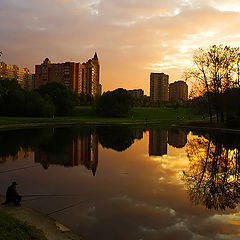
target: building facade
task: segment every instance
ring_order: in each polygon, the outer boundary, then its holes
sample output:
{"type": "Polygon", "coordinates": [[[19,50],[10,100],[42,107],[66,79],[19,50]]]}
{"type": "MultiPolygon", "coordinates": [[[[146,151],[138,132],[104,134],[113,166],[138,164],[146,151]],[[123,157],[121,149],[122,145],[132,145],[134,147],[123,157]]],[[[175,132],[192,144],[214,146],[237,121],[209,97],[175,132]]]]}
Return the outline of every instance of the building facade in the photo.
{"type": "Polygon", "coordinates": [[[170,101],[182,100],[187,101],[188,99],[188,85],[183,81],[175,81],[175,82],[170,84],[169,87],[169,97],[170,101]]]}
{"type": "Polygon", "coordinates": [[[151,73],[150,78],[150,96],[152,101],[169,101],[169,76],[163,73],[151,73]]]}
{"type": "Polygon", "coordinates": [[[134,98],[139,99],[143,98],[144,94],[144,90],[142,89],[134,89],[132,90],[128,90],[128,91],[134,98]]]}
{"type": "Polygon", "coordinates": [[[37,88],[42,85],[46,83],[55,81],[63,84],[71,90],[79,94],[90,94],[94,97],[101,95],[101,84],[99,84],[100,72],[100,65],[97,54],[95,53],[94,58],[90,59],[85,63],[68,62],[62,63],[52,63],[47,57],[41,65],[35,65],[34,88],[37,88]]]}
{"type": "Polygon", "coordinates": [[[29,69],[25,68],[22,68],[15,65],[9,65],[3,62],[0,62],[0,77],[2,77],[12,79],[16,79],[21,87],[25,89],[31,90],[32,88],[32,73],[29,69]]]}

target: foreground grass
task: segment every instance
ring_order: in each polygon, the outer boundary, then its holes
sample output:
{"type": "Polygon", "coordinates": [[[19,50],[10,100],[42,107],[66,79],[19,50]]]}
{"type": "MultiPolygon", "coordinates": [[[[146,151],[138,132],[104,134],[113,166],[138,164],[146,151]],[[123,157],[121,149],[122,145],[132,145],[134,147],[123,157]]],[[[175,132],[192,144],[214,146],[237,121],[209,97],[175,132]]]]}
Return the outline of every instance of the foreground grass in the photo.
{"type": "Polygon", "coordinates": [[[46,238],[41,237],[27,226],[25,223],[23,223],[9,215],[5,213],[1,212],[0,213],[0,240],[42,240],[46,238]]]}
{"type": "Polygon", "coordinates": [[[72,115],[65,117],[45,118],[20,117],[0,117],[0,125],[13,124],[20,124],[43,123],[54,123],[87,122],[96,122],[117,123],[138,122],[142,122],[146,120],[148,121],[165,120],[176,120],[178,116],[182,119],[189,120],[194,120],[201,119],[201,116],[197,113],[195,113],[191,110],[182,108],[178,109],[166,108],[134,108],[132,113],[129,117],[121,118],[105,118],[97,116],[95,112],[94,108],[87,106],[88,107],[77,106],[74,110],[72,115]]]}

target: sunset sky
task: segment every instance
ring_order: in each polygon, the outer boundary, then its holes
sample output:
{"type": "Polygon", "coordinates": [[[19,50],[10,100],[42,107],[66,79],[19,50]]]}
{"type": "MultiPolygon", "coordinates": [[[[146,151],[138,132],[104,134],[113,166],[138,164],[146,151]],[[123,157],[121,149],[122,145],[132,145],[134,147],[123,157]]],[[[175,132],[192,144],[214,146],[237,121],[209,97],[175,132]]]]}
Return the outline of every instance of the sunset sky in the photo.
{"type": "Polygon", "coordinates": [[[101,64],[101,81],[104,91],[122,87],[127,89],[142,88],[149,94],[149,80],[150,72],[163,72],[170,75],[170,82],[181,79],[182,73],[191,63],[193,50],[199,47],[207,47],[213,44],[225,44],[233,46],[240,46],[240,0],[234,0],[40,0],[0,0],[0,50],[4,51],[0,61],[29,68],[34,71],[35,64],[39,64],[47,57],[54,62],[74,61],[83,62],[91,58],[96,50],[101,64]]]}

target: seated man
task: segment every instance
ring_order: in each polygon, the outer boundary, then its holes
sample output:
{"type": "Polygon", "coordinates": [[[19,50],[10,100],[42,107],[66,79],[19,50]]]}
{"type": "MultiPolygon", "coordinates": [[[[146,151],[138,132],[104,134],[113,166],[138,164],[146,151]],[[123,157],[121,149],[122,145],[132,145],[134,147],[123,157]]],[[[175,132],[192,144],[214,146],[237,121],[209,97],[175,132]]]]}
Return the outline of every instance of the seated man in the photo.
{"type": "Polygon", "coordinates": [[[4,204],[8,204],[13,203],[16,205],[20,205],[21,199],[22,198],[17,192],[16,188],[17,184],[16,182],[12,182],[12,185],[8,187],[6,194],[6,200],[4,204]]]}

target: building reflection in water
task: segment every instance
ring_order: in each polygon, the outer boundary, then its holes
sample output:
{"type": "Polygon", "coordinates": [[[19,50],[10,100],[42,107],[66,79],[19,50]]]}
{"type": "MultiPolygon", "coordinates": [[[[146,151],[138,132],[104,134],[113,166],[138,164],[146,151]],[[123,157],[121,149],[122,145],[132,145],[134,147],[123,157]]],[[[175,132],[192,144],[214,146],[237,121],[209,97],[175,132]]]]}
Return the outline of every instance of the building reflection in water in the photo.
{"type": "Polygon", "coordinates": [[[167,154],[167,130],[163,129],[151,129],[149,132],[149,156],[162,156],[167,154]]]}
{"type": "Polygon", "coordinates": [[[187,132],[182,130],[177,130],[173,129],[169,130],[163,129],[150,129],[149,132],[149,156],[162,156],[167,154],[167,144],[168,144],[176,148],[182,148],[186,145],[187,141],[187,132]]]}
{"type": "Polygon", "coordinates": [[[2,163],[9,162],[24,158],[27,158],[31,156],[32,152],[31,150],[20,148],[18,152],[17,150],[17,153],[13,155],[4,156],[0,157],[0,164],[2,163]]]}
{"type": "Polygon", "coordinates": [[[55,128],[33,129],[18,131],[3,132],[0,136],[0,163],[29,157],[31,153],[34,158],[36,163],[40,163],[44,169],[48,169],[50,165],[61,165],[67,167],[72,167],[82,165],[93,172],[94,176],[96,173],[98,162],[98,144],[100,143],[103,147],[110,148],[116,151],[124,151],[132,145],[136,139],[143,139],[143,130],[125,126],[117,127],[106,127],[92,128],[55,128]]]}
{"type": "Polygon", "coordinates": [[[47,169],[51,165],[62,165],[66,167],[72,167],[82,165],[86,167],[87,169],[91,170],[94,176],[95,176],[98,164],[98,139],[96,135],[92,134],[91,135],[82,137],[78,137],[72,140],[72,144],[66,149],[65,153],[61,153],[60,155],[55,154],[51,154],[37,150],[35,153],[35,162],[41,163],[44,168],[47,169]]]}

